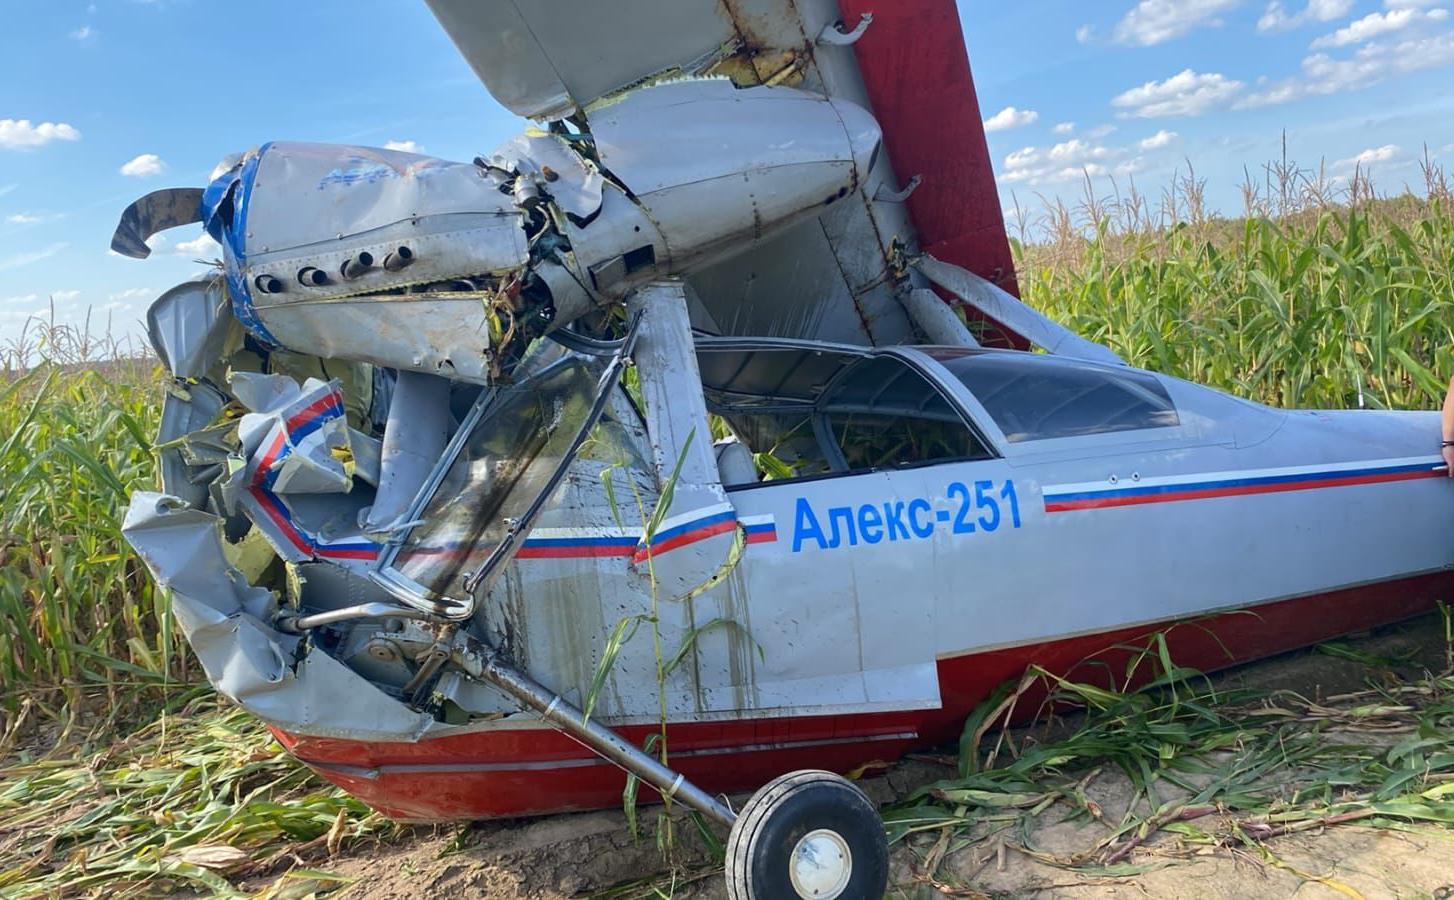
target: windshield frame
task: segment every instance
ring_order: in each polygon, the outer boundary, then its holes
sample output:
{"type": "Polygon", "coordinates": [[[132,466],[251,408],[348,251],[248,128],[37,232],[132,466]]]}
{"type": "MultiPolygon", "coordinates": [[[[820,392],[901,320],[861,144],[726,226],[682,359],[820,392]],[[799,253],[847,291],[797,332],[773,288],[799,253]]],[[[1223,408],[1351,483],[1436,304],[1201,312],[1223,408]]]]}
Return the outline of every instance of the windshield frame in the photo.
{"type": "MultiPolygon", "coordinates": [[[[476,399],[410,507],[404,524],[391,535],[369,577],[394,597],[415,608],[453,620],[468,620],[513,556],[575,460],[581,446],[607,407],[630,357],[638,331],[639,316],[630,323],[626,337],[613,348],[614,354],[597,380],[596,393],[583,421],[555,468],[519,517],[509,523],[505,534],[478,568],[464,575],[464,600],[441,594],[409,577],[395,565],[414,529],[424,523],[420,519],[480,423],[499,397],[500,389],[492,385],[476,399]]],[[[548,377],[561,368],[588,356],[607,356],[571,350],[528,377],[520,388],[548,377]]]]}

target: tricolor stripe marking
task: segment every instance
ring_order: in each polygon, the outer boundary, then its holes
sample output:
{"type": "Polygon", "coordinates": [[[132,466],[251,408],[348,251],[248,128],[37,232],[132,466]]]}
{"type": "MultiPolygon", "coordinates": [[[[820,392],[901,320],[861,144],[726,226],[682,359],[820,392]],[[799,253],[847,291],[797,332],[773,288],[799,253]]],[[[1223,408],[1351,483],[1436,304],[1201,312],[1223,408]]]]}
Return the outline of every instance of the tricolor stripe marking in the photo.
{"type": "Polygon", "coordinates": [[[341,395],[335,392],[322,398],[290,417],[259,460],[255,469],[249,491],[263,512],[286,540],[302,553],[324,558],[359,560],[376,559],[381,549],[377,543],[365,540],[328,541],[315,539],[296,527],[291,512],[281,498],[271,490],[277,476],[275,465],[292,451],[293,444],[286,439],[290,434],[295,442],[321,427],[326,418],[343,415],[341,395]]]}
{"type": "Polygon", "coordinates": [[[664,520],[653,535],[649,547],[643,543],[636,548],[633,557],[633,562],[642,562],[650,556],[659,555],[715,536],[733,531],[737,526],[736,512],[728,505],[724,504],[704,511],[699,511],[664,520]]]}
{"type": "Polygon", "coordinates": [[[328,418],[340,417],[344,416],[343,396],[335,391],[325,395],[292,415],[285,421],[285,427],[294,444],[300,443],[307,436],[320,428],[328,418]]]}
{"type": "Polygon", "coordinates": [[[1098,482],[1047,486],[1044,490],[1044,509],[1048,513],[1128,506],[1394,482],[1445,476],[1442,460],[1420,457],[1327,465],[1197,474],[1143,479],[1126,485],[1098,482]]]}
{"type": "Polygon", "coordinates": [[[740,518],[740,521],[744,529],[746,543],[751,544],[776,542],[778,539],[774,515],[759,515],[740,518]]]}

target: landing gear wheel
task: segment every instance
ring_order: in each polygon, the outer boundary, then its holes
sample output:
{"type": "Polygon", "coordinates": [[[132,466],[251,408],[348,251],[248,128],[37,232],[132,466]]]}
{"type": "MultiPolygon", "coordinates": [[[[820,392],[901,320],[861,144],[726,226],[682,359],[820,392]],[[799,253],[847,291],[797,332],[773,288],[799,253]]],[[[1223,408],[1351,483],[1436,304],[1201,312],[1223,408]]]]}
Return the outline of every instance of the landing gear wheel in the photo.
{"type": "Polygon", "coordinates": [[[782,775],[756,792],[745,804],[731,830],[726,851],[726,888],[731,900],[878,900],[884,896],[888,874],[888,852],[884,829],[873,803],[852,782],[830,772],[807,770],[782,775]]]}

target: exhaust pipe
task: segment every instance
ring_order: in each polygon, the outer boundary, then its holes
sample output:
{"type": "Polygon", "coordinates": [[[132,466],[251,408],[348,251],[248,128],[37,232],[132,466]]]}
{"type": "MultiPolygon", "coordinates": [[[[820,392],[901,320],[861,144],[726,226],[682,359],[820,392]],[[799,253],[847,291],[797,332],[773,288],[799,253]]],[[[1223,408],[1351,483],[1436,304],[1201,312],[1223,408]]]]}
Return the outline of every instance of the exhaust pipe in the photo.
{"type": "Polygon", "coordinates": [[[330,279],[326,272],[310,266],[299,270],[297,277],[299,283],[305,286],[323,286],[328,284],[330,279]]]}
{"type": "Polygon", "coordinates": [[[397,272],[411,265],[415,258],[413,252],[406,246],[399,246],[397,249],[386,255],[383,261],[383,267],[390,272],[397,272]]]}
{"type": "Polygon", "coordinates": [[[340,270],[341,277],[346,280],[354,280],[369,272],[374,266],[374,257],[370,253],[363,251],[353,258],[344,261],[340,270]]]}

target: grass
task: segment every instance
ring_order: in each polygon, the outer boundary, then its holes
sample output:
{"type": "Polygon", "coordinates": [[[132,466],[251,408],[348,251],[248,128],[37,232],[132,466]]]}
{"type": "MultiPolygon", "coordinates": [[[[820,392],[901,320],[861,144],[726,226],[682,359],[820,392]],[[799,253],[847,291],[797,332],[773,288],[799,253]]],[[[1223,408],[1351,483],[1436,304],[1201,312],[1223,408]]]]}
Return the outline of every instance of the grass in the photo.
{"type": "Polygon", "coordinates": [[[1454,671],[1411,682],[1388,678],[1365,690],[1315,700],[1290,691],[1220,690],[1195,671],[1165,667],[1153,638],[1131,658],[1125,681],[1135,667],[1154,667],[1159,677],[1143,691],[1066,680],[1033,666],[1021,682],[988,701],[968,720],[956,777],[925,786],[885,817],[892,838],[913,848],[921,883],[963,889],[938,871],[947,849],[1009,848],[1047,864],[1093,875],[1131,875],[1165,863],[1163,859],[1138,859],[1135,853],[1149,843],[1170,841],[1174,853],[1201,847],[1255,852],[1263,861],[1277,865],[1272,838],[1354,822],[1376,827],[1454,826],[1454,671]],[[1037,849],[1031,838],[1036,826],[1060,821],[1096,824],[1085,847],[1070,854],[1037,849]],[[987,747],[982,740],[991,726],[1005,724],[1017,698],[1045,690],[1043,725],[1027,731],[999,730],[987,747]],[[1113,769],[1130,782],[1131,797],[1124,814],[1112,815],[1087,796],[1089,786],[1113,769]],[[1086,709],[1068,725],[1049,714],[1067,703],[1086,709]]]}
{"type": "Polygon", "coordinates": [[[344,880],[309,866],[366,836],[387,835],[395,828],[355,800],[321,784],[284,752],[257,720],[240,710],[220,707],[209,691],[178,715],[161,717],[98,753],[89,754],[70,748],[35,758],[19,758],[0,766],[0,897],[73,896],[144,897],[185,889],[210,897],[258,893],[267,896],[302,896],[339,886],[344,880]]]}
{"type": "MultiPolygon", "coordinates": [[[[224,894],[245,881],[273,885],[290,866],[305,873],[276,889],[323,889],[333,882],[307,870],[316,857],[386,826],[291,762],[249,717],[213,705],[159,595],[120,536],[118,522],[130,491],[154,486],[153,447],[162,383],[152,361],[136,360],[130,347],[99,342],[51,317],[0,353],[0,896],[72,893],[148,894],[169,886],[224,894]],[[301,865],[280,852],[301,846],[301,865]]],[[[1322,175],[1281,162],[1244,188],[1248,217],[1228,220],[1204,212],[1203,185],[1188,173],[1155,207],[1134,193],[1047,207],[1015,248],[1023,293],[1032,304],[1138,364],[1276,405],[1433,408],[1454,365],[1454,224],[1444,173],[1428,163],[1423,194],[1380,199],[1359,175],[1339,194],[1322,175]]],[[[1133,865],[1133,851],[1157,834],[1217,847],[1250,846],[1283,832],[1343,821],[1451,821],[1454,802],[1449,675],[1319,704],[1299,697],[1214,693],[1185,672],[1171,693],[1092,692],[1091,686],[1054,682],[1052,690],[1088,703],[1091,711],[1069,733],[1043,732],[1029,742],[966,750],[963,773],[921,795],[893,816],[894,835],[923,856],[919,870],[933,880],[947,848],[1023,832],[1027,817],[1096,814],[1084,798],[1086,781],[1112,765],[1136,781],[1144,801],[1100,843],[1057,863],[1079,869],[1133,865]],[[1387,746],[1343,738],[1373,729],[1404,736],[1387,746]]]]}
{"type": "Polygon", "coordinates": [[[168,683],[187,682],[195,675],[173,629],[166,601],[120,537],[120,515],[130,491],[154,486],[151,438],[156,428],[161,387],[152,362],[115,360],[98,367],[47,363],[0,385],[0,686],[0,752],[16,739],[27,722],[75,722],[79,717],[99,716],[102,721],[133,712],[140,695],[159,702],[168,683]]]}

